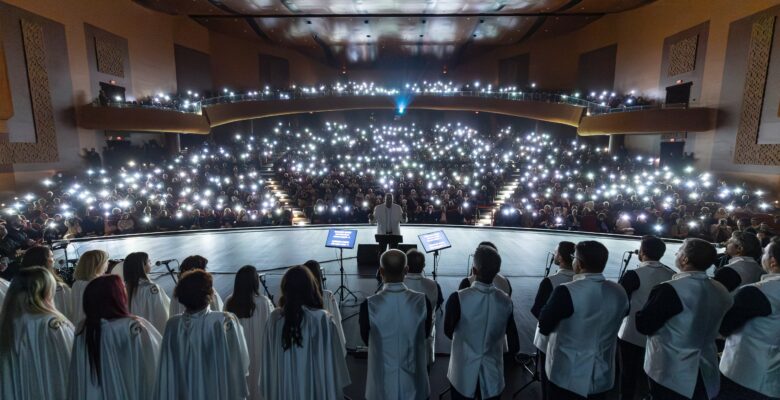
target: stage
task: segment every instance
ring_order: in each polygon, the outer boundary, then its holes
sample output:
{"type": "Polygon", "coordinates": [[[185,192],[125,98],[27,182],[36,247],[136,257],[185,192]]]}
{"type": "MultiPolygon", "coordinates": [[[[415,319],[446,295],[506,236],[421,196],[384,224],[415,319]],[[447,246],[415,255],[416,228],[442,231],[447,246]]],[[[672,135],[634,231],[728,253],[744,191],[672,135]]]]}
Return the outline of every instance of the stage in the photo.
{"type": "MultiPolygon", "coordinates": [[[[224,300],[232,291],[234,274],[241,266],[250,264],[265,272],[268,288],[276,301],[279,296],[279,282],[286,267],[314,259],[321,262],[326,275],[325,287],[333,291],[339,284],[339,250],[324,247],[329,226],[289,226],[278,227],[188,231],[105,237],[73,240],[68,248],[69,258],[75,258],[87,250],[100,249],[108,252],[111,258],[123,258],[131,252],[143,251],[148,253],[152,261],[171,259],[181,260],[190,255],[198,254],[209,259],[208,270],[215,275],[215,286],[224,300]]],[[[480,241],[490,241],[495,243],[502,258],[501,272],[512,284],[515,316],[521,339],[521,352],[533,352],[532,338],[537,320],[529,313],[539,282],[544,274],[547,251],[554,251],[558,241],[600,240],[611,251],[605,274],[608,279],[618,280],[623,252],[638,249],[639,237],[582,233],[566,231],[487,227],[433,225],[402,225],[403,243],[416,244],[422,249],[416,235],[443,229],[453,246],[440,252],[437,280],[442,288],[445,299],[454,291],[469,269],[471,255],[480,241]]],[[[357,268],[357,247],[351,250],[344,250],[344,264],[347,286],[357,294],[360,302],[376,290],[375,269],[357,268]]],[[[343,323],[349,347],[353,349],[364,345],[360,339],[355,314],[357,310],[356,303],[351,299],[342,306],[343,323]]],[[[337,227],[358,230],[357,243],[374,243],[375,226],[367,225],[341,225],[337,227]]],[[[171,295],[174,284],[163,266],[153,266],[153,279],[171,295]]],[[[449,344],[441,329],[442,318],[437,319],[437,353],[449,353],[449,344]]],[[[680,245],[680,241],[667,241],[667,250],[662,262],[670,266],[674,266],[674,254],[680,245]]],[[[432,254],[426,254],[426,273],[431,276],[433,262],[432,254]]],[[[630,264],[630,268],[635,267],[638,261],[635,255],[630,264]]],[[[61,250],[54,253],[57,258],[65,256],[61,250]]],[[[177,262],[172,262],[170,268],[177,269],[177,262]]]]}

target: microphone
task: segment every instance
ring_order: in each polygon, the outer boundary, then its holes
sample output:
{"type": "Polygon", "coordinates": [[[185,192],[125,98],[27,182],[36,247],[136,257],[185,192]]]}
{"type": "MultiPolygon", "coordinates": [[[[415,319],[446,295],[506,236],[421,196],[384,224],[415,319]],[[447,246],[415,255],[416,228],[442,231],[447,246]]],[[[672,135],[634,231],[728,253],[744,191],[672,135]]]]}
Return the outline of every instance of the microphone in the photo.
{"type": "Polygon", "coordinates": [[[176,259],[169,259],[165,260],[159,260],[155,262],[156,267],[157,266],[160,266],[164,264],[166,265],[172,262],[177,261],[179,261],[176,259]]]}

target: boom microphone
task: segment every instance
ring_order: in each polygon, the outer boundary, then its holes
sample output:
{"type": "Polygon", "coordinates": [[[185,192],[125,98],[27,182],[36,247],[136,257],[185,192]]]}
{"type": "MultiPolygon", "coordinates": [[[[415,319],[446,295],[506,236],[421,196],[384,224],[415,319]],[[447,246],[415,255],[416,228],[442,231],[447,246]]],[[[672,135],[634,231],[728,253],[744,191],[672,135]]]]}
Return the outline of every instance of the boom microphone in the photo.
{"type": "Polygon", "coordinates": [[[176,259],[169,259],[165,260],[160,260],[155,262],[156,267],[157,266],[160,266],[164,264],[166,265],[172,262],[177,261],[179,261],[176,259]]]}

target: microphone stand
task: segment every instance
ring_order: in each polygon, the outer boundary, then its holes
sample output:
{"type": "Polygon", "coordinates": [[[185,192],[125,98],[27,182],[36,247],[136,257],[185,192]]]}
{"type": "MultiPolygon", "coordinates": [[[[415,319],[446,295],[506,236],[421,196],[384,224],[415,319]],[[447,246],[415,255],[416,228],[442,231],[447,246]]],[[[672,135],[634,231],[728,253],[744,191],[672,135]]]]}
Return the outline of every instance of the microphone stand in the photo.
{"type": "Polygon", "coordinates": [[[169,265],[171,261],[163,261],[159,262],[160,265],[164,265],[168,273],[174,282],[175,286],[178,282],[176,276],[175,271],[171,269],[169,265]]]}
{"type": "Polygon", "coordinates": [[[433,279],[436,280],[438,263],[439,254],[439,250],[435,250],[433,253],[433,279]]]}
{"type": "Polygon", "coordinates": [[[547,256],[547,264],[545,269],[544,278],[548,277],[551,271],[551,268],[554,262],[555,257],[554,253],[548,251],[547,256]]]}
{"type": "Polygon", "coordinates": [[[258,274],[260,282],[263,288],[266,295],[272,303],[273,306],[276,307],[276,304],[274,300],[274,297],[270,292],[267,285],[266,280],[266,274],[264,273],[260,273],[258,274]]]}
{"type": "Polygon", "coordinates": [[[339,294],[340,304],[344,302],[344,299],[350,296],[357,302],[357,297],[345,284],[345,272],[343,264],[343,248],[339,248],[340,281],[340,285],[337,289],[334,295],[339,294]]]}
{"type": "Polygon", "coordinates": [[[622,278],[625,273],[627,269],[631,259],[634,253],[634,251],[627,251],[623,253],[623,255],[622,264],[619,276],[619,279],[623,279],[622,278]]]}

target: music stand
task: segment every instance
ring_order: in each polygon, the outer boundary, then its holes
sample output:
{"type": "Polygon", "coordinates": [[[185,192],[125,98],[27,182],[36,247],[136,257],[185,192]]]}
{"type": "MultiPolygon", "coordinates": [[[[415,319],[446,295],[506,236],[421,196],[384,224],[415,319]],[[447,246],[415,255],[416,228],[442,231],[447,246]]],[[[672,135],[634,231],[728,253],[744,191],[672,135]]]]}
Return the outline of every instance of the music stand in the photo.
{"type": "Polygon", "coordinates": [[[350,296],[357,302],[357,297],[345,284],[345,272],[343,264],[343,248],[353,249],[355,245],[357,234],[357,230],[336,229],[329,229],[325,247],[334,248],[339,248],[340,284],[334,293],[334,295],[338,295],[340,304],[344,302],[344,299],[350,296]]]}
{"type": "Polygon", "coordinates": [[[433,253],[433,279],[436,279],[438,263],[439,250],[443,250],[451,247],[451,244],[443,230],[417,235],[426,253],[433,253]]]}

